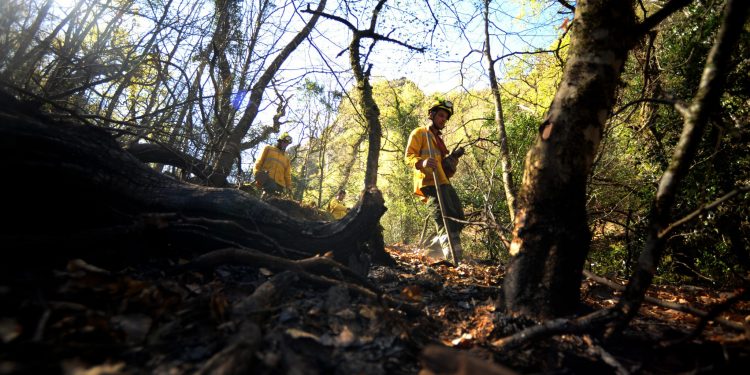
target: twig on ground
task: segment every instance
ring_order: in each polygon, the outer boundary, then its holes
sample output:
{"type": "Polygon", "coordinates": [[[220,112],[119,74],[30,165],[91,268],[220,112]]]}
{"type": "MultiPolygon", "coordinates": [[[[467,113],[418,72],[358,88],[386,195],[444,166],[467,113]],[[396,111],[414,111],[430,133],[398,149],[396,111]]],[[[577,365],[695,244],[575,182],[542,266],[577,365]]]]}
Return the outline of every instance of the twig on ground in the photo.
{"type": "MultiPolygon", "coordinates": [[[[732,305],[740,300],[745,299],[750,295],[750,288],[745,287],[725,300],[713,306],[701,319],[692,331],[684,337],[679,339],[667,342],[663,342],[660,346],[669,346],[686,342],[699,336],[703,332],[709,321],[718,321],[717,316],[732,306],[732,305]]],[[[744,325],[741,330],[745,330],[744,325]]]]}
{"type": "Polygon", "coordinates": [[[551,320],[539,325],[528,328],[509,336],[496,340],[492,344],[496,349],[507,350],[515,349],[530,343],[554,336],[565,334],[576,334],[593,331],[601,328],[605,324],[613,320],[619,316],[615,310],[607,309],[602,309],[587,315],[573,319],[562,318],[551,320]]]}
{"type": "Polygon", "coordinates": [[[260,267],[267,267],[277,270],[286,270],[295,272],[303,279],[316,285],[327,286],[342,285],[350,291],[362,296],[380,301],[384,301],[389,307],[398,308],[411,315],[418,314],[422,307],[406,301],[399,300],[385,294],[368,280],[347,267],[331,259],[324,257],[315,257],[298,260],[291,260],[271,255],[250,248],[227,248],[213,251],[202,255],[193,260],[187,267],[207,270],[224,264],[245,265],[260,267]]]}
{"type": "MultiPolygon", "coordinates": [[[[702,318],[708,316],[708,312],[689,306],[662,300],[649,296],[645,296],[644,301],[654,305],[670,309],[697,316],[702,318]]],[[[624,291],[626,287],[600,276],[596,275],[584,269],[583,274],[590,279],[599,283],[607,286],[618,291],[624,291]]],[[[736,322],[722,318],[715,318],[714,316],[713,320],[722,325],[728,328],[739,331],[744,331],[745,329],[741,323],[736,322]]]]}

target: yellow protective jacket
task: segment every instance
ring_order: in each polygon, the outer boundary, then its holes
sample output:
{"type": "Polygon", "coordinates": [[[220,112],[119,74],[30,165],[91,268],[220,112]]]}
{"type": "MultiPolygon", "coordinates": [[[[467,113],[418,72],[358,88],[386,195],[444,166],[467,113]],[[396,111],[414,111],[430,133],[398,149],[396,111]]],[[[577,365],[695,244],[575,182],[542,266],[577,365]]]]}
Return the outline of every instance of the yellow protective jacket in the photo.
{"type": "Polygon", "coordinates": [[[347,208],[342,202],[335,198],[333,198],[329,203],[327,209],[328,212],[331,213],[335,220],[338,220],[345,216],[347,212],[347,208]]]}
{"type": "Polygon", "coordinates": [[[256,163],[254,169],[254,174],[257,176],[260,171],[267,171],[270,177],[278,184],[288,189],[292,188],[291,179],[291,166],[289,160],[283,151],[272,145],[266,145],[260,158],[256,163]]]}
{"type": "Polygon", "coordinates": [[[422,169],[421,162],[430,157],[428,146],[428,137],[431,144],[433,157],[438,162],[437,173],[439,184],[448,184],[449,180],[442,168],[442,161],[443,157],[437,145],[434,134],[429,131],[429,125],[416,128],[411,133],[409,137],[408,144],[405,154],[405,161],[408,166],[414,170],[413,179],[414,193],[426,200],[426,198],[421,190],[422,187],[435,185],[431,168],[422,169]]]}

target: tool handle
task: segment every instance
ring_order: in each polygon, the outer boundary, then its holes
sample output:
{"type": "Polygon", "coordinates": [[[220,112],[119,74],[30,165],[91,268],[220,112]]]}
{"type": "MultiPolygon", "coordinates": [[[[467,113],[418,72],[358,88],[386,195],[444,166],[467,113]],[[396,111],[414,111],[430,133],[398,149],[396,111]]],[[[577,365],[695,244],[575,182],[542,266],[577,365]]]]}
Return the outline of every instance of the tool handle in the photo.
{"type": "MultiPolygon", "coordinates": [[[[439,182],[437,174],[436,168],[432,168],[433,180],[435,184],[437,198],[445,231],[448,238],[448,241],[450,253],[456,266],[458,266],[458,260],[456,257],[453,245],[453,240],[451,237],[451,232],[449,229],[446,217],[446,211],[443,202],[442,193],[439,182]]],[[[428,149],[429,156],[434,159],[434,155],[432,145],[430,130],[428,129],[427,133],[426,133],[428,149]]]]}

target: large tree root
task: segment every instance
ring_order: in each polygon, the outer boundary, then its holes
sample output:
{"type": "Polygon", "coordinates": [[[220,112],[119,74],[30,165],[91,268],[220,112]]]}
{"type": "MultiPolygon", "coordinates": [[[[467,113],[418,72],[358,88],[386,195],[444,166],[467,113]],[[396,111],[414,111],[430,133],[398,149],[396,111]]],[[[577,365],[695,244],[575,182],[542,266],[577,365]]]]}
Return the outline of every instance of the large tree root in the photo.
{"type": "MultiPolygon", "coordinates": [[[[100,233],[105,241],[105,233],[113,228],[120,230],[137,229],[144,215],[152,215],[172,228],[205,235],[210,229],[216,238],[228,239],[240,245],[297,258],[332,252],[336,260],[346,263],[359,257],[385,210],[382,194],[374,187],[363,192],[359,201],[345,218],[332,222],[299,220],[270,205],[239,190],[204,187],[181,182],[156,172],[122,149],[111,135],[101,129],[56,121],[7,97],[0,96],[0,172],[13,181],[4,184],[6,197],[19,203],[14,205],[6,205],[4,213],[14,220],[0,229],[0,238],[6,241],[6,249],[27,255],[21,259],[26,264],[43,262],[49,255],[78,250],[69,239],[64,249],[50,247],[36,239],[63,239],[71,233],[100,233]]],[[[204,252],[228,246],[228,244],[210,240],[191,250],[204,252]]],[[[86,258],[88,254],[75,256],[86,258]]]]}

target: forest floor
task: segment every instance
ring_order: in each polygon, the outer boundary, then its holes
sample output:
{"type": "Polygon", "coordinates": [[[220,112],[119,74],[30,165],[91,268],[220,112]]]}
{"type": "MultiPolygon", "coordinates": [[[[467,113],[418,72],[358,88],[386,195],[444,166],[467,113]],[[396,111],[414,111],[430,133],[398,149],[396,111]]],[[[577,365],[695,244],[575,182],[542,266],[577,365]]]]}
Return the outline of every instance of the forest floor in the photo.
{"type": "MultiPolygon", "coordinates": [[[[124,374],[241,373],[267,374],[390,374],[633,373],[745,373],[750,367],[750,342],[746,333],[712,322],[697,337],[688,337],[700,319],[687,314],[647,304],[618,341],[600,343],[594,335],[561,335],[507,350],[494,345],[495,341],[533,323],[505,316],[497,308],[504,268],[469,261],[456,268],[437,264],[406,245],[387,248],[397,263],[395,267],[374,266],[367,279],[381,294],[374,298],[364,285],[330,282],[332,278],[314,278],[292,271],[242,265],[223,265],[204,272],[184,267],[188,261],[174,258],[113,271],[77,260],[51,272],[19,271],[12,278],[6,275],[0,288],[0,373],[124,374]]],[[[727,298],[732,293],[687,286],[658,286],[651,288],[652,297],[705,310],[727,298]]],[[[612,306],[618,293],[589,279],[581,286],[585,305],[592,310],[612,306]]],[[[742,300],[720,315],[741,328],[750,312],[750,303],[742,300]]]]}

